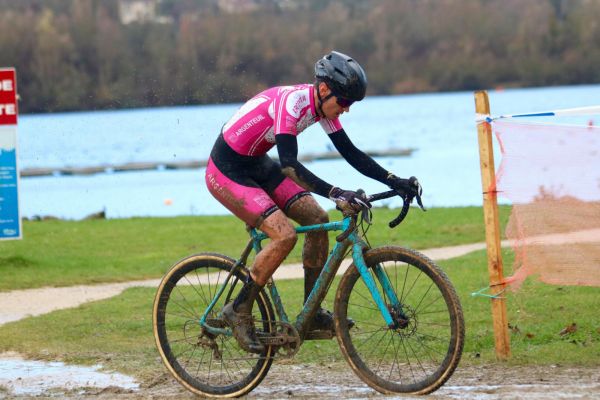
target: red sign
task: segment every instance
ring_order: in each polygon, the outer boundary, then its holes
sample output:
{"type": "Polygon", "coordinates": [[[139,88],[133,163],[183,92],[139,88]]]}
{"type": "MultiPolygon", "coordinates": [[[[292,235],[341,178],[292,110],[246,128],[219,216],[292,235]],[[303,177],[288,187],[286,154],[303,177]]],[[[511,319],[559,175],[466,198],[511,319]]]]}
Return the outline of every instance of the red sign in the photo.
{"type": "Polygon", "coordinates": [[[17,123],[18,106],[17,101],[16,72],[14,68],[0,68],[0,125],[16,125],[17,123]]]}

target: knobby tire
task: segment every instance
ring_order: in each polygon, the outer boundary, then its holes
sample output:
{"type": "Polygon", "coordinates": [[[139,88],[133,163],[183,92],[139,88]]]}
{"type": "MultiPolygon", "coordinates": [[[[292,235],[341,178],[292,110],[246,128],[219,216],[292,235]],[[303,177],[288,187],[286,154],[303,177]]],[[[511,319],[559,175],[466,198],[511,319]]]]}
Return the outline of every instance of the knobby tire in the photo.
{"type": "MultiPolygon", "coordinates": [[[[268,346],[262,354],[250,354],[241,349],[234,338],[230,336],[220,335],[211,339],[202,329],[199,323],[201,317],[234,264],[234,260],[222,255],[211,253],[204,253],[188,257],[176,263],[163,278],[156,294],[153,309],[153,328],[156,344],[162,360],[169,371],[181,384],[193,393],[204,396],[225,398],[242,396],[254,389],[263,379],[270,369],[273,359],[273,350],[268,346]]],[[[264,289],[257,298],[253,308],[253,314],[257,330],[268,332],[273,330],[275,317],[271,303],[264,289]]],[[[217,324],[221,324],[219,314],[223,306],[228,291],[226,290],[207,318],[217,324]]],[[[248,271],[241,267],[235,275],[242,280],[248,271]]],[[[235,298],[242,284],[239,280],[231,297],[235,298]]],[[[228,285],[232,285],[235,280],[233,275],[228,285]]]]}
{"type": "Polygon", "coordinates": [[[464,343],[464,319],[458,296],[446,275],[434,262],[418,252],[400,247],[390,246],[370,250],[365,253],[365,260],[388,309],[391,302],[387,295],[383,295],[383,290],[372,269],[375,264],[383,265],[388,278],[402,305],[402,318],[409,323],[403,328],[389,328],[355,266],[351,266],[343,276],[336,294],[335,307],[335,327],[341,351],[355,373],[366,383],[377,391],[387,394],[403,393],[426,394],[435,391],[449,379],[460,361],[464,343]],[[348,330],[347,318],[352,318],[356,325],[348,330]]]}

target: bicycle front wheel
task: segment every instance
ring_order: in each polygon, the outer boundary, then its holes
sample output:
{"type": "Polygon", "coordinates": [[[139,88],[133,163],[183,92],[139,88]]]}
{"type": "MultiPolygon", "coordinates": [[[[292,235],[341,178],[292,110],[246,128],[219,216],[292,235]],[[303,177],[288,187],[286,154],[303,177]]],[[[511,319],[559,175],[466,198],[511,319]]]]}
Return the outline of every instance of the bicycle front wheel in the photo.
{"type": "Polygon", "coordinates": [[[420,253],[404,248],[389,246],[370,250],[365,253],[365,261],[390,314],[397,324],[395,328],[387,326],[369,290],[355,267],[350,267],[341,280],[336,296],[335,307],[335,325],[339,345],[344,356],[354,371],[363,381],[376,390],[388,394],[400,393],[425,394],[432,392],[445,383],[453,373],[460,360],[464,342],[464,320],[458,296],[446,275],[435,263],[420,253]],[[378,264],[381,268],[401,305],[396,306],[384,290],[373,269],[378,264]],[[354,319],[354,327],[348,328],[347,318],[354,319]]]}
{"type": "MultiPolygon", "coordinates": [[[[234,264],[234,260],[218,254],[205,253],[188,257],[175,264],[163,278],[156,294],[153,310],[153,327],[155,339],[161,358],[172,375],[185,387],[196,394],[213,397],[239,397],[249,392],[259,384],[266,375],[272,363],[273,350],[269,345],[262,354],[250,354],[241,349],[232,336],[211,333],[200,325],[200,319],[220,288],[234,264]]],[[[257,331],[270,332],[274,330],[274,314],[269,298],[262,290],[257,297],[253,310],[257,331]]],[[[248,273],[245,269],[239,269],[231,279],[227,287],[207,318],[206,322],[213,328],[226,328],[220,316],[220,312],[225,303],[229,288],[235,281],[236,276],[241,279],[248,273]]],[[[238,281],[230,299],[235,297],[243,285],[238,281]]]]}

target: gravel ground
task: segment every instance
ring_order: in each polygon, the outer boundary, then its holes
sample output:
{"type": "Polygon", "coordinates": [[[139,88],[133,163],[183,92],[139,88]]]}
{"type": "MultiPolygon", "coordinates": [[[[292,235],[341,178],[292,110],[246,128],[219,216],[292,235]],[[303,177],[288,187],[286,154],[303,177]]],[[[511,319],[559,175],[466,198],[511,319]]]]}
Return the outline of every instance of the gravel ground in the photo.
{"type": "MultiPolygon", "coordinates": [[[[502,364],[460,366],[448,382],[440,389],[427,397],[433,399],[444,399],[448,398],[485,400],[490,399],[596,399],[600,399],[600,370],[596,368],[578,368],[555,366],[546,367],[530,366],[509,366],[502,364]]],[[[384,396],[372,390],[358,379],[344,363],[331,366],[319,365],[295,365],[288,362],[284,364],[274,364],[266,378],[247,398],[252,399],[313,399],[317,397],[321,400],[334,399],[367,399],[371,398],[402,399],[419,398],[415,396],[384,396]]],[[[66,391],[59,388],[51,389],[41,396],[14,396],[0,393],[0,398],[14,399],[47,398],[61,398],[75,400],[106,399],[127,400],[152,399],[193,399],[197,397],[187,391],[165,372],[151,381],[142,383],[138,390],[124,389],[113,386],[105,388],[79,388],[66,391]]]]}

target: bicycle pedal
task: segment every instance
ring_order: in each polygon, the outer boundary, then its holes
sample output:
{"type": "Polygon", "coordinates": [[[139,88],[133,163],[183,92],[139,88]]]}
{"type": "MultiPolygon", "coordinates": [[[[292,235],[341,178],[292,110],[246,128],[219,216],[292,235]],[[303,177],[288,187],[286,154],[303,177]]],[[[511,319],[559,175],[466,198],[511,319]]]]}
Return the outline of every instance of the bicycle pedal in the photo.
{"type": "Polygon", "coordinates": [[[335,332],[328,330],[314,330],[312,331],[308,331],[305,336],[305,340],[325,340],[332,339],[335,335],[336,337],[335,332]]]}

